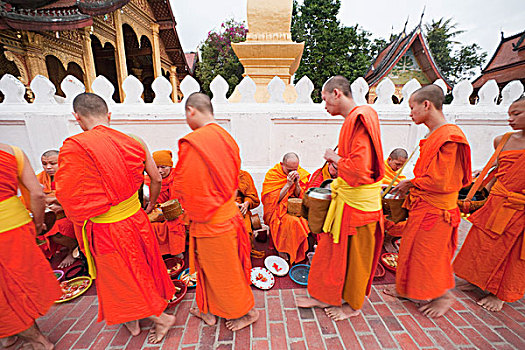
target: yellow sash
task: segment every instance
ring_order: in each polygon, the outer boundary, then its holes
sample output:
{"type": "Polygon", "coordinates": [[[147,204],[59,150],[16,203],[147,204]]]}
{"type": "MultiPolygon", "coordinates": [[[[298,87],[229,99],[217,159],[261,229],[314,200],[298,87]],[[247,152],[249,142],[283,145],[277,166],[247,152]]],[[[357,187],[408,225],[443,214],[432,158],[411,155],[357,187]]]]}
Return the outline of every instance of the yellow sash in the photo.
{"type": "Polygon", "coordinates": [[[323,227],[323,231],[331,233],[335,244],[339,243],[344,204],[348,205],[359,210],[368,212],[381,210],[381,181],[371,184],[354,187],[349,186],[340,176],[331,183],[332,199],[323,227]]]}
{"type": "Polygon", "coordinates": [[[141,208],[140,202],[138,198],[138,192],[137,192],[129,198],[118,204],[110,207],[108,211],[95,217],[90,218],[84,222],[82,232],[83,243],[88,266],[89,273],[92,279],[96,279],[96,268],[94,262],[93,256],[92,256],[86,230],[87,221],[91,221],[94,223],[115,223],[126,219],[138,212],[141,208]]]}
{"type": "Polygon", "coordinates": [[[17,196],[14,196],[0,202],[0,233],[6,232],[22,226],[32,221],[31,217],[30,217],[28,212],[20,200],[17,196]]]}

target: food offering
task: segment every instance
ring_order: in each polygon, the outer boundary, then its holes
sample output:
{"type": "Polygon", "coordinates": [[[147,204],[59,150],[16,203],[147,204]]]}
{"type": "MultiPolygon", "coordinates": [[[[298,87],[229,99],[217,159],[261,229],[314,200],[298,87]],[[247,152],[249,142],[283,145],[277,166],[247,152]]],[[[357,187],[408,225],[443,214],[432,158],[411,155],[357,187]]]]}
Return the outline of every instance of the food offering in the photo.
{"type": "Polygon", "coordinates": [[[172,298],[168,301],[168,308],[174,307],[175,306],[180,303],[186,294],[187,292],[187,286],[183,281],[179,280],[172,280],[173,283],[175,288],[175,293],[172,298]]]}
{"type": "Polygon", "coordinates": [[[164,262],[167,268],[167,272],[170,277],[173,278],[177,277],[182,271],[184,267],[184,260],[180,258],[175,257],[171,257],[164,260],[164,262]]]}
{"type": "Polygon", "coordinates": [[[381,256],[381,261],[385,268],[395,272],[397,268],[398,254],[396,253],[386,253],[381,256]]]}
{"type": "Polygon", "coordinates": [[[272,288],[275,283],[275,279],[272,273],[268,269],[261,267],[255,267],[251,269],[251,273],[250,275],[252,284],[256,287],[263,290],[267,290],[272,288]]]}
{"type": "Polygon", "coordinates": [[[60,286],[62,290],[62,296],[54,303],[61,303],[69,301],[76,298],[84,293],[88,290],[92,283],[92,279],[87,276],[82,276],[67,281],[61,282],[60,286]]]}
{"type": "Polygon", "coordinates": [[[289,269],[289,267],[288,263],[284,259],[277,256],[269,256],[265,259],[264,263],[265,267],[273,274],[277,276],[284,276],[288,273],[289,269]]]}
{"type": "Polygon", "coordinates": [[[192,274],[189,273],[189,268],[186,268],[177,278],[186,284],[188,288],[195,288],[197,284],[197,272],[196,272],[192,274]]]}

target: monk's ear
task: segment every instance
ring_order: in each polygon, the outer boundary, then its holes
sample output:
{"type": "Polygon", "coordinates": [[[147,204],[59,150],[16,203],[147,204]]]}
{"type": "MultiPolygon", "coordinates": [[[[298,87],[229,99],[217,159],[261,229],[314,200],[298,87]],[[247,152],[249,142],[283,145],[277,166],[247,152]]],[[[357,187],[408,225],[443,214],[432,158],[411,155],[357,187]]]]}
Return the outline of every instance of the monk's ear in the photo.
{"type": "Polygon", "coordinates": [[[111,119],[112,113],[110,112],[109,111],[107,117],[108,119],[108,123],[111,119]]]}
{"type": "Polygon", "coordinates": [[[77,113],[74,112],[72,113],[75,118],[77,122],[80,122],[80,118],[77,113]]]}

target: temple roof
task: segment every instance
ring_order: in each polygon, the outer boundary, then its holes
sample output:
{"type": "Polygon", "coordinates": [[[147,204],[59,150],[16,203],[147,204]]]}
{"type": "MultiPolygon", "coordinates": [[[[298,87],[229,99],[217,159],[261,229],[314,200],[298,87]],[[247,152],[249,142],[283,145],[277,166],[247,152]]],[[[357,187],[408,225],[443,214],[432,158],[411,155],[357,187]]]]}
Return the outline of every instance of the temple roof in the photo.
{"type": "Polygon", "coordinates": [[[407,35],[404,30],[391,41],[378,55],[369,68],[364,77],[368,84],[371,86],[377,85],[383,78],[387,76],[409,49],[411,48],[423,72],[428,78],[432,82],[438,79],[442,79],[450,90],[450,84],[440,71],[435,62],[430,52],[427,44],[422,34],[420,23],[411,33],[407,35]]]}
{"type": "Polygon", "coordinates": [[[480,76],[474,80],[473,84],[474,88],[478,88],[485,84],[489,79],[495,79],[498,84],[503,85],[513,80],[521,80],[525,79],[525,30],[523,32],[504,38],[503,35],[499,44],[492,57],[486,66],[482,71],[480,76]]]}

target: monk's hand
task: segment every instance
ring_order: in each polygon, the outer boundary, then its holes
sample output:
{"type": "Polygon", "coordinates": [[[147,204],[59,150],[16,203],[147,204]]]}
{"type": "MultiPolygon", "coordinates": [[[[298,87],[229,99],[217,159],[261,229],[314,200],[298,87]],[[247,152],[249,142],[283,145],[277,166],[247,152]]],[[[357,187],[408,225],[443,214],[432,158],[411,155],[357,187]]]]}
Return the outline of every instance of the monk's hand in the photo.
{"type": "Polygon", "coordinates": [[[246,215],[247,211],[248,211],[249,203],[250,202],[245,202],[239,205],[239,207],[240,211],[243,216],[246,215]]]}
{"type": "Polygon", "coordinates": [[[292,171],[288,173],[287,178],[287,183],[288,187],[291,187],[295,182],[295,180],[294,171],[292,171]]]}
{"type": "Polygon", "coordinates": [[[409,179],[400,181],[398,185],[393,188],[392,193],[393,194],[394,194],[396,198],[399,197],[405,197],[408,192],[410,188],[415,187],[409,179]]]}
{"type": "Polygon", "coordinates": [[[338,162],[341,158],[334,150],[330,149],[326,149],[324,156],[324,159],[329,162],[331,163],[335,163],[337,165],[338,162]]]}
{"type": "Polygon", "coordinates": [[[63,211],[63,209],[61,205],[56,202],[57,203],[53,203],[47,206],[47,208],[54,212],[56,214],[62,211],[63,211]]]}
{"type": "Polygon", "coordinates": [[[146,214],[148,214],[152,212],[155,206],[155,204],[153,204],[150,202],[149,202],[145,210],[146,214]]]}
{"type": "Polygon", "coordinates": [[[45,224],[46,223],[41,223],[39,224],[35,223],[35,227],[36,233],[37,236],[41,234],[43,230],[46,230],[47,228],[45,224]]]}

